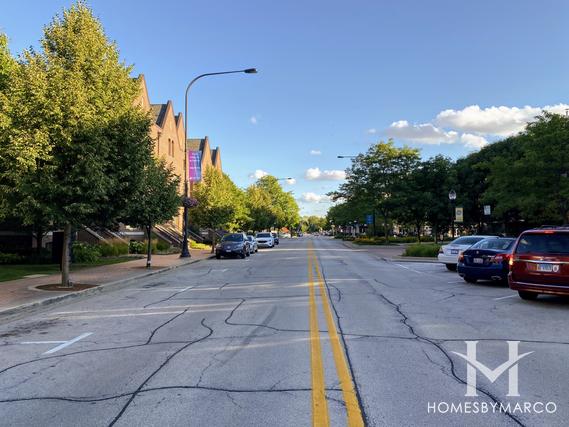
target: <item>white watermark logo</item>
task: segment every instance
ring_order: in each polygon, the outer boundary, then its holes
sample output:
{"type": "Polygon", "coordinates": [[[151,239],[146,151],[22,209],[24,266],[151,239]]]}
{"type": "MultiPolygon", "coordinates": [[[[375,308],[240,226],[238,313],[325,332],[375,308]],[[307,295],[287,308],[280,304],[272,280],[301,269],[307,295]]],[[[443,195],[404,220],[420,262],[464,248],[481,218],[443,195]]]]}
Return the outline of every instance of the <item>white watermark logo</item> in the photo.
{"type": "MultiPolygon", "coordinates": [[[[520,354],[519,347],[520,341],[506,341],[508,345],[508,359],[493,369],[480,362],[477,357],[477,349],[478,341],[466,341],[466,355],[458,352],[452,352],[467,362],[466,397],[478,397],[477,374],[481,374],[493,383],[507,372],[508,378],[508,397],[520,397],[518,377],[519,371],[518,365],[521,360],[534,352],[528,352],[520,354]]],[[[552,414],[557,412],[557,406],[556,402],[527,401],[502,402],[498,401],[488,402],[469,399],[470,400],[451,402],[447,401],[427,402],[427,413],[432,414],[483,414],[492,413],[523,414],[552,414]]]]}
{"type": "Polygon", "coordinates": [[[477,391],[477,372],[483,374],[492,384],[503,374],[508,370],[508,392],[507,396],[512,397],[520,396],[518,382],[518,362],[533,352],[519,354],[519,347],[520,341],[507,341],[508,345],[508,352],[509,356],[508,360],[492,370],[488,367],[477,360],[477,347],[478,341],[465,341],[467,348],[467,355],[452,351],[453,353],[466,360],[467,364],[467,388],[465,396],[470,397],[474,397],[478,396],[477,391]]]}

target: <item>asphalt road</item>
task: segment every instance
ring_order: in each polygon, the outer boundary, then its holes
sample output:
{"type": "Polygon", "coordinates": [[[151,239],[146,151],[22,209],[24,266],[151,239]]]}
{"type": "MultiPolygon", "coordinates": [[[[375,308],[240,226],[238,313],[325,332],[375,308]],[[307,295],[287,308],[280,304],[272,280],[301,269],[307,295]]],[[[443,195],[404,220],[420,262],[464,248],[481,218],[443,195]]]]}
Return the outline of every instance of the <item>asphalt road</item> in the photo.
{"type": "Polygon", "coordinates": [[[527,303],[507,288],[494,284],[468,284],[438,264],[385,262],[362,250],[352,250],[329,238],[284,239],[277,248],[260,252],[247,259],[208,260],[141,281],[126,288],[55,307],[0,326],[0,426],[175,426],[434,425],[528,425],[563,426],[569,418],[569,300],[550,297],[527,303]],[[467,362],[454,352],[468,354],[465,340],[478,341],[476,359],[491,371],[512,357],[532,351],[516,364],[506,365],[494,383],[473,368],[478,397],[466,396],[467,362]],[[514,379],[518,379],[519,397],[507,395],[514,379]],[[496,409],[499,404],[510,405],[510,415],[496,409]],[[507,340],[520,342],[512,355],[507,340]]]}

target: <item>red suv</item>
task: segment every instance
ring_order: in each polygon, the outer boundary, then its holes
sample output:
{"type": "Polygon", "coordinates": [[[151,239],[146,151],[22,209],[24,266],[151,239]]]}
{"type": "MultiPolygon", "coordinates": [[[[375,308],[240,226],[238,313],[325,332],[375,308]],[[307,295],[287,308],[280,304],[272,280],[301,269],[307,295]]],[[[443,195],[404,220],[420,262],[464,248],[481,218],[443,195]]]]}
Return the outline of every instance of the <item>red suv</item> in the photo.
{"type": "Polygon", "coordinates": [[[569,295],[569,227],[544,227],[523,232],[518,239],[514,247],[513,254],[509,261],[510,269],[508,280],[510,288],[517,291],[522,299],[533,300],[540,294],[569,295]]]}

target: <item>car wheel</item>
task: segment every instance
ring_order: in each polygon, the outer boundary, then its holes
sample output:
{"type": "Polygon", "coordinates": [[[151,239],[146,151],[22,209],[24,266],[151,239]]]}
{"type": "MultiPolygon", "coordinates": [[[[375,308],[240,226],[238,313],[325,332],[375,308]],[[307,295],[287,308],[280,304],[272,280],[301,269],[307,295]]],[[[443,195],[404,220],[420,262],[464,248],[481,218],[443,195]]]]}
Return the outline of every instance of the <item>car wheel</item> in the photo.
{"type": "Polygon", "coordinates": [[[250,250],[247,250],[246,252],[246,256],[249,257],[251,254],[250,250]]]}
{"type": "Polygon", "coordinates": [[[457,267],[457,265],[455,264],[445,264],[446,268],[450,271],[456,271],[457,267]]]}
{"type": "Polygon", "coordinates": [[[477,279],[471,277],[465,276],[464,279],[466,282],[471,283],[476,283],[477,281],[477,279]]]}
{"type": "Polygon", "coordinates": [[[240,254],[239,256],[242,260],[243,259],[246,257],[246,253],[244,249],[240,254]]]}
{"type": "Polygon", "coordinates": [[[217,254],[216,255],[216,259],[221,259],[221,255],[217,254]]]}
{"type": "Polygon", "coordinates": [[[258,253],[258,248],[256,248],[255,251],[255,253],[258,253]]]}
{"type": "Polygon", "coordinates": [[[520,298],[524,300],[536,300],[539,294],[538,293],[523,291],[518,291],[520,298]]]}

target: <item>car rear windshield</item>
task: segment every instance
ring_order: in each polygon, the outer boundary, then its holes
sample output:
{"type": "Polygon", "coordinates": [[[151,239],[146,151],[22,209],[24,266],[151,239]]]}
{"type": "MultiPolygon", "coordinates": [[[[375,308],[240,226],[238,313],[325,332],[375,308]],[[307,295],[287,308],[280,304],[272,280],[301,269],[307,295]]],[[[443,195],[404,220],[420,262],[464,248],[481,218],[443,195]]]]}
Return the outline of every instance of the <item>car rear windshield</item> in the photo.
{"type": "Polygon", "coordinates": [[[243,235],[241,234],[227,234],[229,235],[225,235],[222,239],[222,241],[242,241],[243,239],[243,235]]]}
{"type": "Polygon", "coordinates": [[[470,249],[486,249],[505,250],[509,250],[512,246],[516,239],[501,239],[495,238],[497,239],[485,239],[473,245],[470,249]]]}
{"type": "Polygon", "coordinates": [[[522,236],[516,249],[516,254],[530,254],[534,253],[543,254],[561,254],[565,255],[569,254],[569,233],[555,233],[551,234],[526,234],[522,236]]]}
{"type": "Polygon", "coordinates": [[[258,232],[257,237],[271,237],[271,234],[269,233],[259,233],[258,232]]]}
{"type": "Polygon", "coordinates": [[[484,239],[483,237],[464,236],[466,237],[461,237],[456,239],[449,244],[464,245],[472,245],[484,239]]]}

